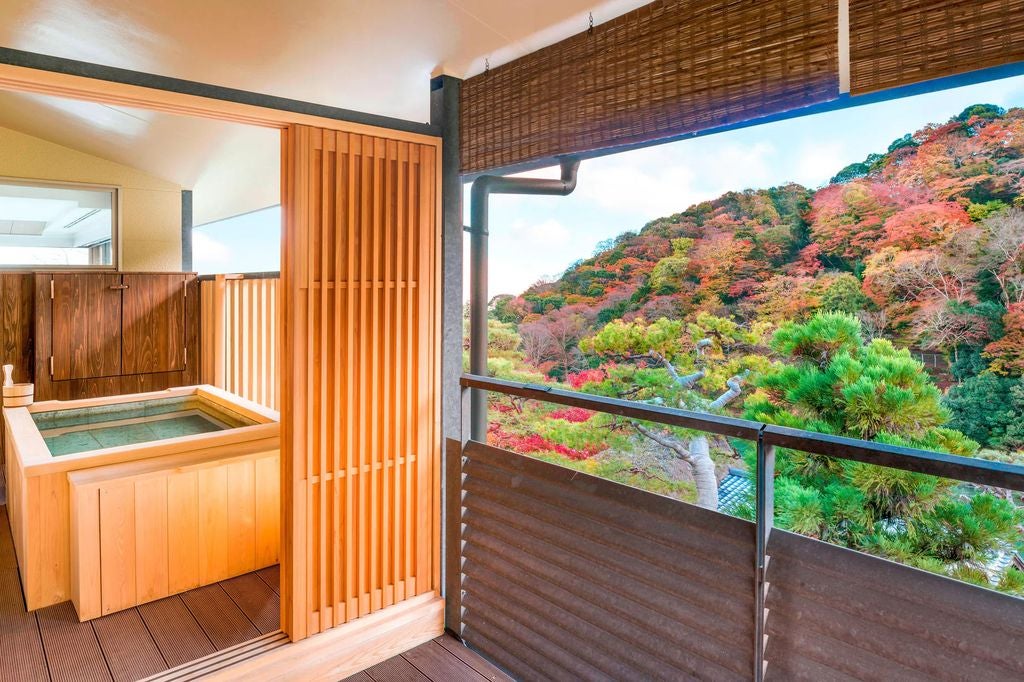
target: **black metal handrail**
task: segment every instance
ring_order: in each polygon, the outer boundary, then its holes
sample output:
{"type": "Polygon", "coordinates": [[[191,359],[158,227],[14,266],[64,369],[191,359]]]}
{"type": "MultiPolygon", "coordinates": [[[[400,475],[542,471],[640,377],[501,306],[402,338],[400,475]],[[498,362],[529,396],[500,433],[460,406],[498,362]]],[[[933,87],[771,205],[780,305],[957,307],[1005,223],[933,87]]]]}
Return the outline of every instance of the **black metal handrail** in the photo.
{"type": "Polygon", "coordinates": [[[757,422],[730,417],[666,407],[564,390],[536,384],[527,384],[467,374],[462,376],[460,383],[463,388],[478,389],[574,407],[580,407],[606,413],[680,427],[700,430],[720,435],[756,440],[763,425],[757,422]]]}
{"type": "MultiPolygon", "coordinates": [[[[564,390],[548,386],[516,382],[467,374],[459,379],[463,390],[497,393],[580,408],[754,441],[756,445],[755,498],[755,600],[753,649],[755,662],[754,677],[756,682],[763,681],[765,653],[765,622],[767,587],[767,544],[774,522],[774,478],[777,448],[782,447],[822,455],[1024,492],[1024,466],[996,462],[795,429],[707,413],[702,413],[564,390]]],[[[460,490],[456,482],[456,497],[460,490]]]]}
{"type": "Polygon", "coordinates": [[[707,413],[702,413],[558,389],[542,385],[515,382],[469,374],[461,376],[460,384],[464,388],[475,389],[586,409],[673,426],[688,428],[755,441],[761,439],[764,445],[782,447],[809,453],[862,462],[1000,488],[1024,491],[1024,466],[818,433],[707,413]]]}

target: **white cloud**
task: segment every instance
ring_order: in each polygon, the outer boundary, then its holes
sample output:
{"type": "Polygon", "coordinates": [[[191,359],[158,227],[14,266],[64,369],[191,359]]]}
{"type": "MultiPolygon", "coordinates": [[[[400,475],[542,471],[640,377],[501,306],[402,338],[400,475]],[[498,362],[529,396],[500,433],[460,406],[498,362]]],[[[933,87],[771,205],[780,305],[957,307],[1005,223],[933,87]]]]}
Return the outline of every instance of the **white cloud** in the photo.
{"type": "Polygon", "coordinates": [[[698,202],[713,198],[728,190],[762,186],[771,178],[772,158],[777,152],[770,142],[760,142],[750,145],[723,142],[720,138],[709,144],[709,138],[635,151],[585,162],[581,170],[577,194],[608,210],[637,215],[649,220],[681,211],[698,202]]]}
{"type": "Polygon", "coordinates": [[[589,240],[579,229],[573,230],[552,217],[533,223],[521,218],[515,218],[509,226],[493,224],[489,244],[490,255],[489,288],[491,295],[502,293],[519,293],[541,279],[555,277],[566,268],[567,259],[589,240]]]}
{"type": "Polygon", "coordinates": [[[570,243],[572,236],[569,230],[557,220],[549,219],[537,224],[528,224],[522,220],[516,220],[513,225],[513,230],[538,248],[560,246],[570,243]]]}
{"type": "Polygon", "coordinates": [[[204,266],[203,272],[223,271],[215,268],[228,264],[231,258],[231,249],[226,245],[201,229],[195,229],[192,233],[193,250],[194,258],[204,266]]]}
{"type": "Polygon", "coordinates": [[[796,155],[792,180],[811,188],[816,188],[825,184],[842,168],[851,162],[846,160],[851,156],[843,142],[838,141],[816,143],[811,145],[802,144],[796,155]]]}

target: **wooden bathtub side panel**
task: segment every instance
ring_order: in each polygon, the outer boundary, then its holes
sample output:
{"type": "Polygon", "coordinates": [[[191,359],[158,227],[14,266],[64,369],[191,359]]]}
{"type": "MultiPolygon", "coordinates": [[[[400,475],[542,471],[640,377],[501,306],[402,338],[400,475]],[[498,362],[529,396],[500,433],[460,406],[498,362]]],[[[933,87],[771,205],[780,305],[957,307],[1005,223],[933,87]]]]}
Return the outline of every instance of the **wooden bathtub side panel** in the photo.
{"type": "Polygon", "coordinates": [[[71,475],[70,484],[76,503],[72,519],[72,534],[76,537],[70,563],[75,569],[75,603],[82,621],[273,565],[279,554],[280,504],[279,475],[280,458],[277,450],[250,455],[244,455],[132,474],[121,464],[108,480],[102,480],[101,468],[90,471],[88,476],[71,475]]]}
{"type": "Polygon", "coordinates": [[[262,565],[273,565],[279,562],[281,520],[280,493],[280,458],[258,458],[255,463],[256,525],[256,563],[262,565]]]}
{"type": "Polygon", "coordinates": [[[71,557],[76,558],[71,563],[71,599],[78,613],[102,614],[102,605],[100,599],[100,562],[99,489],[96,485],[69,486],[70,501],[71,557]]]}
{"type": "Polygon", "coordinates": [[[26,564],[22,572],[27,607],[29,611],[69,600],[71,596],[70,587],[70,491],[65,473],[40,475],[25,478],[25,503],[22,508],[26,513],[24,523],[26,564]]]}
{"type": "Polygon", "coordinates": [[[172,594],[189,590],[199,586],[199,500],[197,471],[175,472],[167,476],[168,532],[167,542],[169,548],[174,548],[175,561],[168,560],[168,591],[172,594]]]}
{"type": "Polygon", "coordinates": [[[255,460],[233,462],[226,465],[227,483],[227,546],[231,548],[227,558],[227,571],[229,575],[240,575],[250,571],[256,566],[256,521],[257,513],[255,479],[255,460]]]}
{"type": "Polygon", "coordinates": [[[128,608],[137,603],[136,576],[138,564],[146,561],[149,557],[140,557],[139,549],[146,551],[149,547],[138,548],[136,544],[136,510],[135,481],[113,481],[107,485],[100,486],[99,510],[100,544],[100,582],[103,614],[108,614],[128,608]]]}
{"type": "MultiPolygon", "coordinates": [[[[15,432],[10,422],[5,418],[4,425],[8,494],[7,507],[27,608],[33,610],[70,599],[70,537],[69,532],[70,494],[65,473],[52,473],[36,475],[26,472],[25,461],[31,462],[31,455],[22,451],[17,443],[26,443],[26,434],[22,431],[15,432]]],[[[16,428],[26,430],[25,424],[16,428]]]]}
{"type": "Polygon", "coordinates": [[[22,562],[25,555],[24,541],[25,537],[24,522],[25,515],[22,511],[25,496],[24,485],[24,480],[20,457],[15,451],[10,432],[5,419],[4,428],[5,450],[5,468],[7,491],[7,511],[17,558],[22,576],[26,571],[26,567],[22,562]]]}
{"type": "Polygon", "coordinates": [[[169,593],[170,544],[168,531],[170,520],[179,511],[168,506],[168,476],[154,478],[145,478],[134,482],[134,519],[136,568],[135,573],[135,601],[141,603],[161,598],[169,593]]]}

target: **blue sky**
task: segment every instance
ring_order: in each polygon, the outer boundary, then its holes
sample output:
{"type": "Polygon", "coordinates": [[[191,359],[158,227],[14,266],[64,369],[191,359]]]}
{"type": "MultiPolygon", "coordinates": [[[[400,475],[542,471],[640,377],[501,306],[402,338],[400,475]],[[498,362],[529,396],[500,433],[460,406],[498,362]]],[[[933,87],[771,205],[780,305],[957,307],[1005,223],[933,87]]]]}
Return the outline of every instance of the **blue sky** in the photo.
{"type": "MultiPolygon", "coordinates": [[[[697,202],[715,198],[726,191],[768,187],[791,181],[816,189],[843,167],[873,152],[883,152],[893,140],[930,122],[944,122],[970,104],[985,102],[1007,107],[1024,105],[1024,76],[735,130],[586,161],[582,164],[577,190],[569,197],[492,196],[491,201],[489,294],[519,293],[540,279],[556,277],[571,263],[592,254],[597,243],[628,230],[636,230],[652,219],[678,212],[697,202]]],[[[195,266],[201,272],[277,270],[279,243],[279,210],[245,215],[197,230],[194,248],[195,266]]],[[[557,169],[530,172],[530,176],[557,177],[557,169]]],[[[466,200],[467,222],[469,202],[467,186],[466,200]]]]}
{"type": "Polygon", "coordinates": [[[280,205],[267,208],[195,228],[193,232],[193,269],[202,274],[279,271],[280,267],[281,231],[280,233],[281,217],[280,205]]]}

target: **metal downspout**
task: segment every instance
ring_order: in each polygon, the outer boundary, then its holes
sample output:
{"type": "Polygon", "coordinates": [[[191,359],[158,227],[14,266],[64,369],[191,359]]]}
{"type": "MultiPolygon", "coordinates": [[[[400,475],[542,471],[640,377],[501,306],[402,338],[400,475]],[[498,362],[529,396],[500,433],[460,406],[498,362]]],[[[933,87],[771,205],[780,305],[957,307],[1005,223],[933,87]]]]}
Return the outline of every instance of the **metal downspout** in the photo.
{"type": "MultiPolygon", "coordinates": [[[[562,157],[560,161],[561,179],[514,178],[484,175],[477,178],[471,187],[470,228],[471,237],[470,254],[470,373],[482,376],[487,376],[488,336],[487,324],[488,304],[488,204],[490,194],[509,194],[567,196],[575,190],[580,161],[572,157],[562,157]]],[[[487,393],[479,389],[472,389],[470,399],[470,439],[486,444],[487,425],[487,393]]]]}

